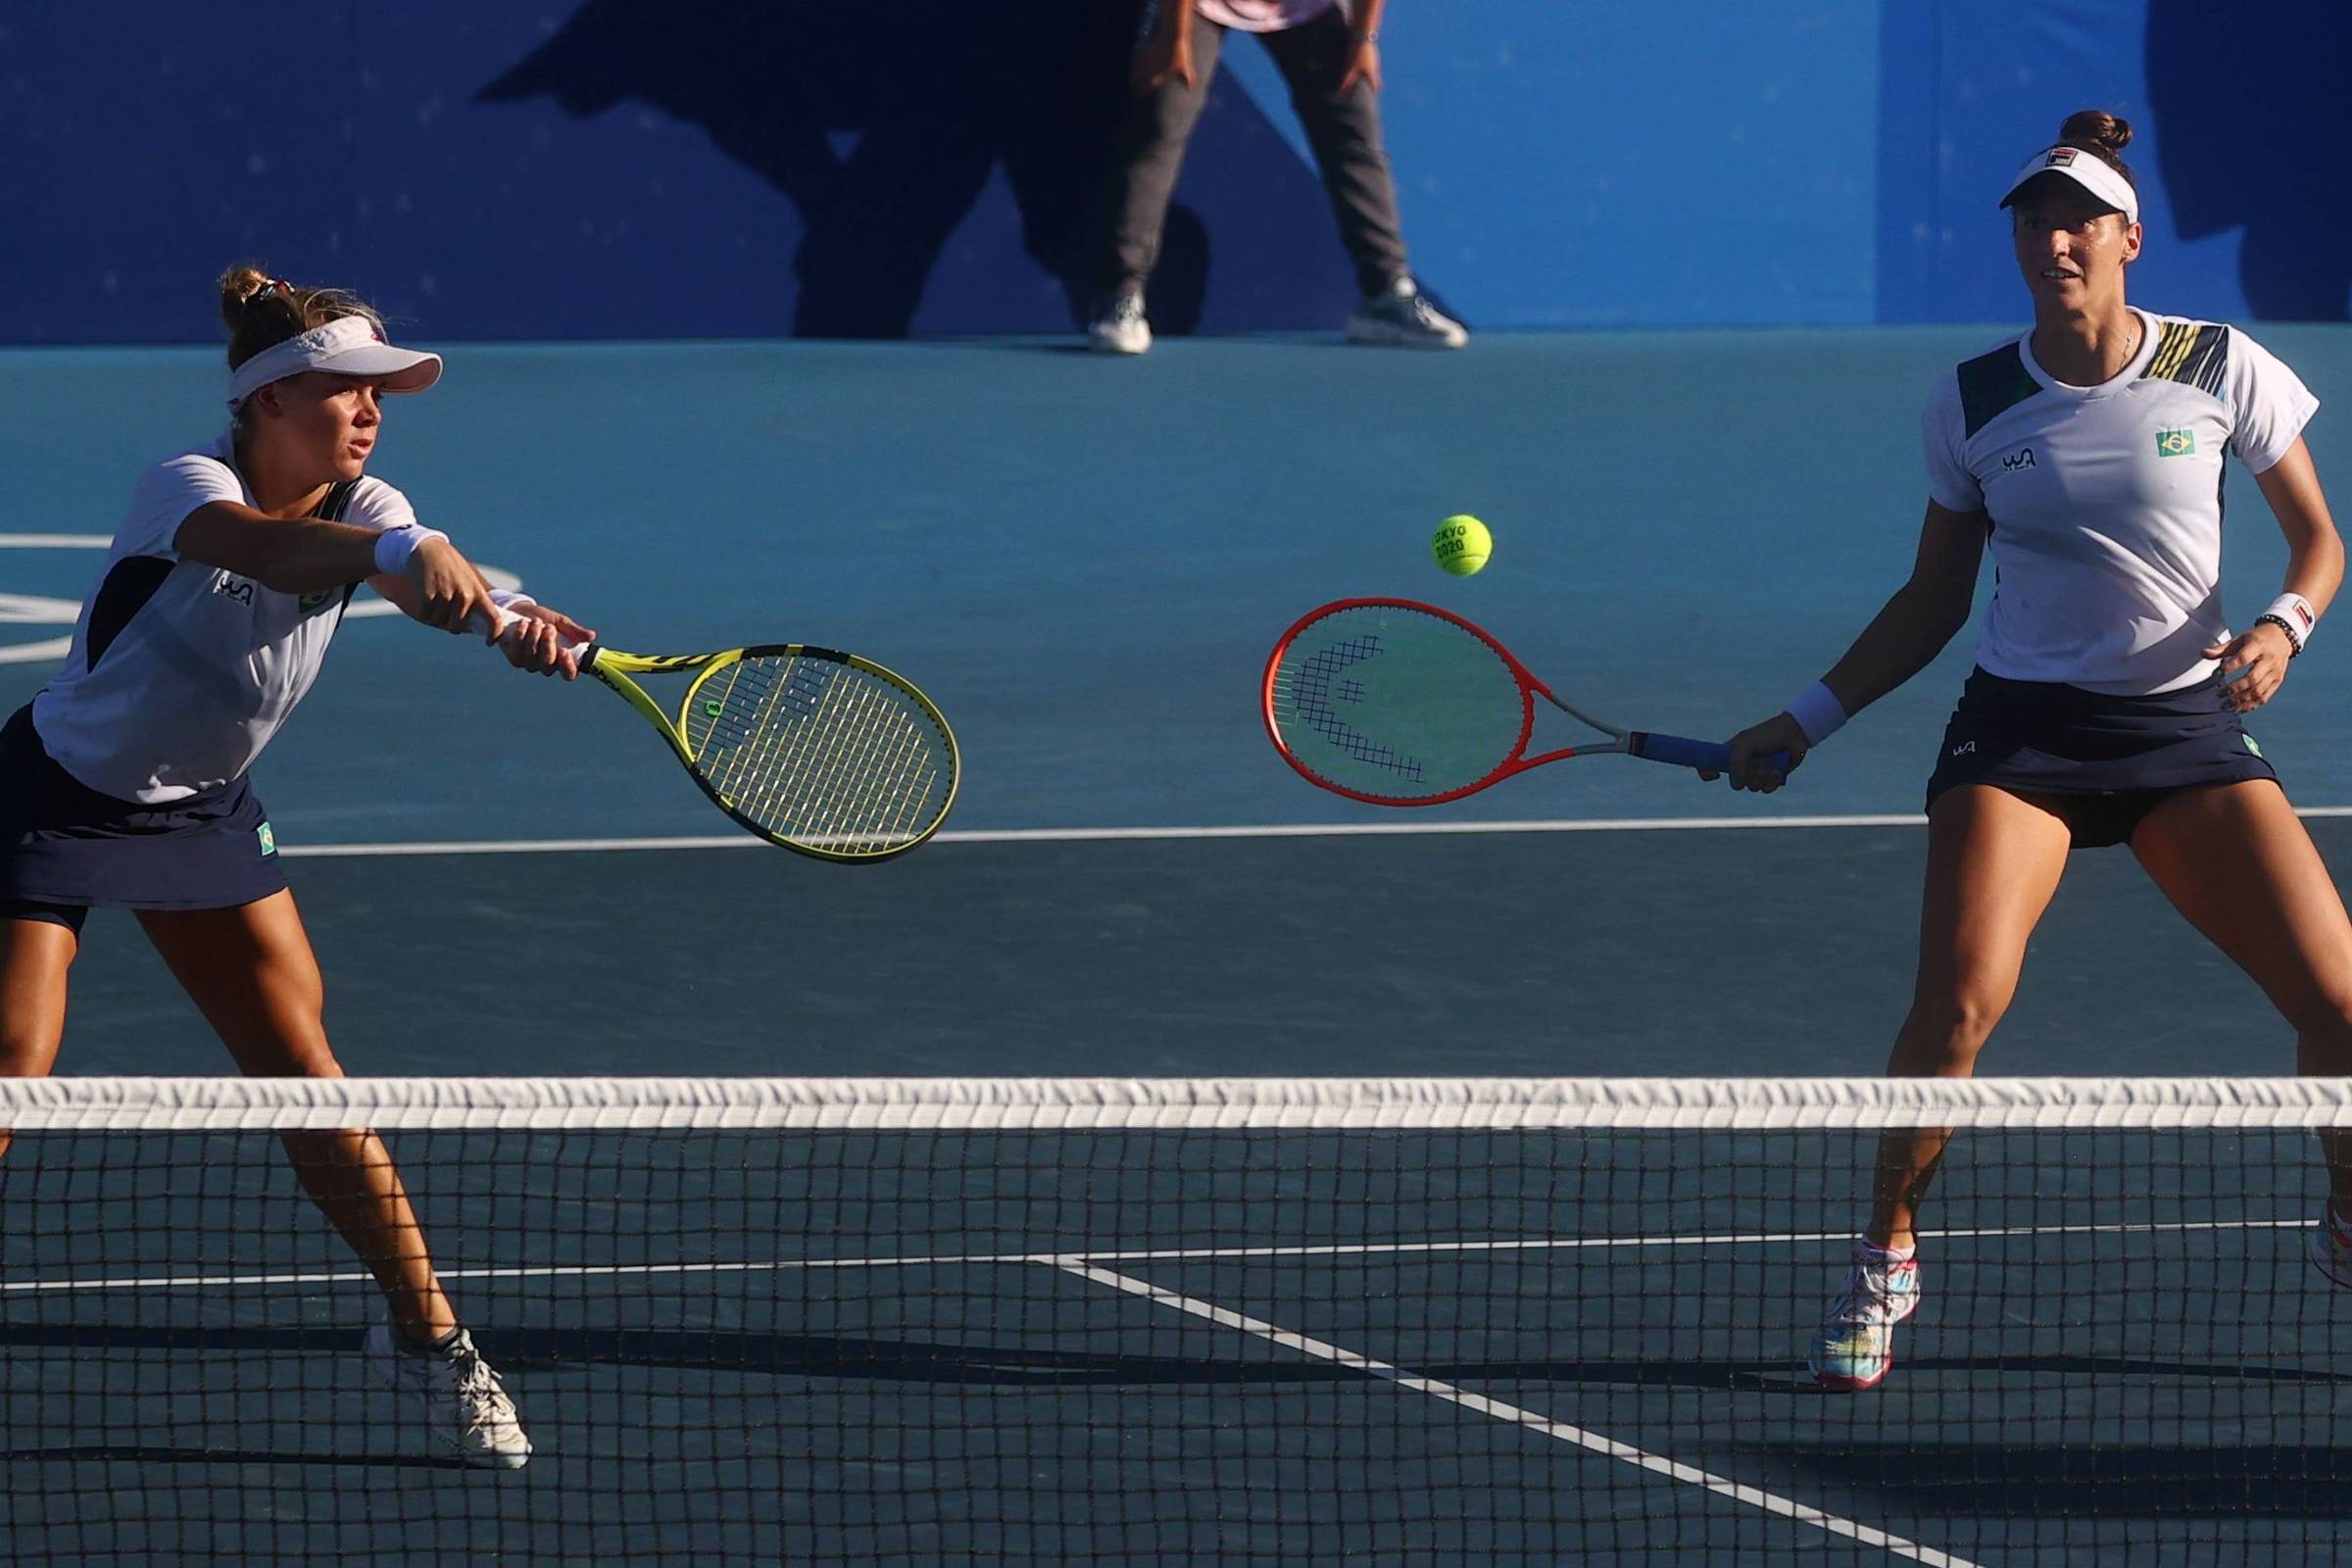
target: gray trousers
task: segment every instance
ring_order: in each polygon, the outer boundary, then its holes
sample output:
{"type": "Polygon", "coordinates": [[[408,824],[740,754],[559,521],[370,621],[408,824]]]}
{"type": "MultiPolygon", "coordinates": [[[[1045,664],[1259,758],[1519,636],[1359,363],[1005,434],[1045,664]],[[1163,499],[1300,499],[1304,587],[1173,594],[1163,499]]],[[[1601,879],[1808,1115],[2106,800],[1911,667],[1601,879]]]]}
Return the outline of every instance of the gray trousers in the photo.
{"type": "MultiPolygon", "coordinates": [[[[1380,294],[1408,272],[1391,170],[1382,139],[1375,92],[1361,81],[1343,94],[1334,90],[1350,51],[1350,34],[1340,7],[1297,27],[1259,35],[1288,84],[1293,105],[1312,148],[1362,294],[1380,294]]],[[[1195,15],[1193,21],[1194,86],[1176,80],[1137,98],[1126,122],[1106,203],[1108,234],[1096,276],[1100,296],[1143,286],[1157,261],[1165,219],[1188,140],[1204,102],[1227,28],[1195,15]]]]}

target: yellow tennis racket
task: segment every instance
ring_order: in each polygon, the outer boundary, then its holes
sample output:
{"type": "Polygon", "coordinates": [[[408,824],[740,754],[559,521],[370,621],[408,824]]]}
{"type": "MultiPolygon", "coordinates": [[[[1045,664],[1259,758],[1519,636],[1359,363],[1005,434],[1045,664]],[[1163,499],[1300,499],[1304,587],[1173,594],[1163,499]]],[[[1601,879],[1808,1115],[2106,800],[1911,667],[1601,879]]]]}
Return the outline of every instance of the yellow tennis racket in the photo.
{"type": "Polygon", "coordinates": [[[685,656],[640,656],[591,644],[580,650],[578,666],[617,694],[659,730],[703,791],[737,823],[774,844],[822,859],[858,863],[891,858],[918,846],[939,830],[956,801],[960,770],[958,746],[947,720],[930,699],[904,677],[869,659],[809,645],[765,645],[685,656]],[[632,676],[690,675],[674,718],[632,676]]]}

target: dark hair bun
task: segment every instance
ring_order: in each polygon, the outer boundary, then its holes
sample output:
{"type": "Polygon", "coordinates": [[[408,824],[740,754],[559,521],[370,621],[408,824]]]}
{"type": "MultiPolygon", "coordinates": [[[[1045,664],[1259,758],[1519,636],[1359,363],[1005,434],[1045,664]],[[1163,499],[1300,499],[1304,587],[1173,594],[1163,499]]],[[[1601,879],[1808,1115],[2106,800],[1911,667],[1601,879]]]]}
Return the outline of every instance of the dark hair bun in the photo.
{"type": "Polygon", "coordinates": [[[270,274],[252,264],[240,264],[225,270],[218,280],[221,319],[233,333],[241,324],[249,303],[269,282],[270,274]]]}
{"type": "Polygon", "coordinates": [[[2062,124],[2058,139],[2061,144],[2069,144],[2113,155],[2119,153],[2131,143],[2132,132],[2128,121],[2099,110],[2085,109],[2070,115],[2062,124]]]}

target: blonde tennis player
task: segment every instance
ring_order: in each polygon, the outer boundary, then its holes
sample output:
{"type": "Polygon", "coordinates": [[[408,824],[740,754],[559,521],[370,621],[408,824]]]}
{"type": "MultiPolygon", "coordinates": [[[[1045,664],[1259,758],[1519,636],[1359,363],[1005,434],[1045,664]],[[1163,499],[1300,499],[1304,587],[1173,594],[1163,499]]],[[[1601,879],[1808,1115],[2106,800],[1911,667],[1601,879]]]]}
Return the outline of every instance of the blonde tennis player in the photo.
{"type": "MultiPolygon", "coordinates": [[[[140,476],[98,584],[82,608],[66,663],[0,730],[0,1074],[49,1073],[62,1044],[70,970],[91,906],[132,909],[147,937],[246,1074],[339,1077],[322,1022],[323,982],[248,771],[314,681],[349,600],[363,580],[426,626],[458,634],[502,604],[519,616],[498,645],[518,668],[572,677],[577,660],[562,644],[593,635],[564,615],[489,586],[445,535],[422,526],[401,492],[365,472],[381,434],[385,397],[423,391],[441,375],[439,357],[386,343],[379,316],[347,292],[294,285],[240,268],[220,282],[229,340],[231,427],[215,442],[158,463],[140,476]]],[[[374,1274],[389,1310],[363,1348],[383,1374],[417,1396],[434,1436],[472,1465],[518,1468],[532,1449],[512,1402],[461,1325],[440,1284],[397,1170],[373,1132],[288,1132],[284,1142],[307,1192],[374,1274]]]]}

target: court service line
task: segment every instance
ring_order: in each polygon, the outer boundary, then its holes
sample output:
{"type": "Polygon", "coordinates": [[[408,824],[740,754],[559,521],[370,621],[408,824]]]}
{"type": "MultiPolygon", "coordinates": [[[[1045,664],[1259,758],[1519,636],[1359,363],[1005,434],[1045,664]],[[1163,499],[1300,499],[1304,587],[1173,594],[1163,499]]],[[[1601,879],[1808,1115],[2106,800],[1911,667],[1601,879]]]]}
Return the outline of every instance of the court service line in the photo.
{"type": "MultiPolygon", "coordinates": [[[[1513,834],[1874,828],[1924,826],[1923,814],[1870,813],[1757,817],[1672,817],[1470,821],[1421,819],[1392,822],[944,830],[932,841],[941,844],[1064,843],[1451,836],[1513,834]]],[[[281,857],[325,858],[762,849],[766,842],[745,834],[684,836],[351,843],[280,846],[281,857]]],[[[2298,808],[2297,815],[2307,818],[2352,817],[2352,807],[2298,808]]]]}
{"type": "Polygon", "coordinates": [[[1968,1560],[1622,1442],[1366,1355],[1075,1257],[1060,1259],[1057,1266],[1078,1277],[1388,1382],[1400,1389],[1424,1395],[1687,1485],[1698,1487],[1731,1500],[1939,1568],[1976,1568],[1968,1560]]]}
{"type": "MultiPolygon", "coordinates": [[[[983,1265],[1172,1262],[1257,1259],[1365,1258],[1622,1249],[1846,1244],[1854,1233],[1846,1230],[1812,1232],[1578,1237],[1516,1240],[1269,1245],[1217,1248],[797,1258],[675,1263],[473,1266],[437,1269],[441,1278],[475,1280],[680,1276],[983,1265]]],[[[136,1275],[75,1279],[0,1281],[0,1296],[103,1291],[201,1289],[243,1286],[373,1284],[372,1275],[358,1270],[220,1275],[136,1275]]],[[[2083,1223],[2064,1225],[1965,1228],[1921,1231],[1931,1241],[2056,1236],[2147,1234],[2305,1229],[2314,1222],[2298,1219],[2083,1223]]]]}

